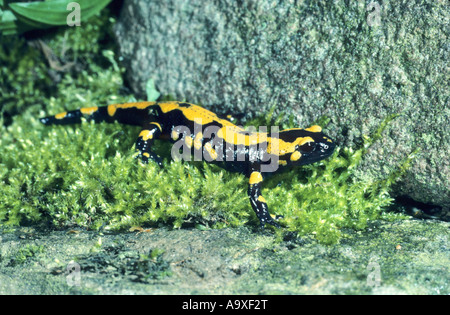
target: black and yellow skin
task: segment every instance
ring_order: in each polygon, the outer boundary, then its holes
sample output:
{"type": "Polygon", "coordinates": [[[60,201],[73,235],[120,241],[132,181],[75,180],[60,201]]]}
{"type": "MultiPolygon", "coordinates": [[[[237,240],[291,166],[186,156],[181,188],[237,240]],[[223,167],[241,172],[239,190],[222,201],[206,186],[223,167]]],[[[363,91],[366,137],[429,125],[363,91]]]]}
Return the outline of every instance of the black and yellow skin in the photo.
{"type": "Polygon", "coordinates": [[[190,149],[192,154],[203,156],[206,161],[217,164],[231,171],[240,172],[246,175],[249,179],[248,193],[252,207],[263,226],[267,223],[278,227],[277,223],[270,215],[267,204],[261,193],[263,178],[270,173],[276,172],[288,166],[310,164],[328,157],[334,152],[335,144],[331,139],[322,133],[321,127],[315,126],[304,129],[297,128],[282,130],[277,135],[259,132],[249,132],[238,126],[197,105],[181,102],[140,102],[136,103],[116,104],[100,107],[92,107],[66,112],[40,119],[44,125],[60,124],[58,125],[80,123],[83,118],[97,122],[118,123],[141,126],[142,130],[136,142],[136,148],[142,161],[147,164],[150,159],[162,166],[161,159],[151,150],[155,139],[169,139],[183,144],[185,148],[190,149]]]}

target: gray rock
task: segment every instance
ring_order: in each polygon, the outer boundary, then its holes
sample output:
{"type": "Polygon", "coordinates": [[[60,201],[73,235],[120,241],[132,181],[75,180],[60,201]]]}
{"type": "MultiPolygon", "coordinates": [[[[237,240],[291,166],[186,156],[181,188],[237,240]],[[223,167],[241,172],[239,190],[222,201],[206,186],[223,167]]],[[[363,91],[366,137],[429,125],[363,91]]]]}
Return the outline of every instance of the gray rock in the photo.
{"type": "Polygon", "coordinates": [[[349,235],[338,244],[329,246],[320,244],[309,236],[282,241],[267,233],[256,233],[245,227],[229,229],[203,231],[195,229],[170,230],[166,228],[155,229],[150,232],[107,234],[89,231],[49,231],[26,228],[6,233],[0,229],[0,294],[437,294],[448,295],[450,291],[449,273],[450,257],[448,233],[450,223],[437,221],[402,220],[393,223],[380,221],[371,222],[365,231],[350,231],[349,235]],[[151,257],[151,252],[160,252],[156,257],[151,257]]]}
{"type": "Polygon", "coordinates": [[[408,195],[418,201],[439,205],[446,209],[450,208],[450,178],[449,157],[450,149],[449,62],[449,23],[450,13],[446,1],[422,0],[403,0],[391,2],[305,0],[301,1],[168,0],[162,1],[126,0],[116,30],[121,55],[128,70],[128,79],[135,92],[143,96],[147,79],[153,78],[162,94],[166,94],[224,112],[246,113],[250,117],[264,114],[276,103],[278,113],[292,114],[299,126],[307,126],[324,114],[333,119],[326,130],[340,145],[348,146],[357,144],[362,135],[372,133],[389,114],[399,113],[400,117],[393,121],[381,140],[370,149],[360,173],[362,177],[383,177],[390,172],[416,148],[421,148],[420,153],[395,191],[399,195],[408,195]]]}

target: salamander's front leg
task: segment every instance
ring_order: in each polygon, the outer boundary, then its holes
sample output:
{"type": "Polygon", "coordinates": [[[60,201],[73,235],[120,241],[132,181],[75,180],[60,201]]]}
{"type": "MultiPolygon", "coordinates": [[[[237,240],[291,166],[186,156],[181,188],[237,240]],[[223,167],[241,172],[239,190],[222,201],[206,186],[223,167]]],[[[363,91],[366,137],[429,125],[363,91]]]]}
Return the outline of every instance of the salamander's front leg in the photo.
{"type": "Polygon", "coordinates": [[[270,224],[276,227],[280,227],[274,220],[269,213],[267,204],[265,198],[261,194],[261,190],[263,178],[261,173],[258,170],[252,169],[249,180],[249,186],[248,193],[252,207],[260,221],[261,227],[262,229],[266,223],[270,224]]]}
{"type": "Polygon", "coordinates": [[[155,139],[158,138],[162,131],[160,124],[156,122],[152,122],[146,125],[145,125],[143,129],[140,133],[138,138],[136,142],[136,149],[139,153],[139,157],[140,157],[143,163],[148,163],[149,159],[155,161],[162,168],[162,162],[159,156],[152,152],[151,149],[155,139]]]}

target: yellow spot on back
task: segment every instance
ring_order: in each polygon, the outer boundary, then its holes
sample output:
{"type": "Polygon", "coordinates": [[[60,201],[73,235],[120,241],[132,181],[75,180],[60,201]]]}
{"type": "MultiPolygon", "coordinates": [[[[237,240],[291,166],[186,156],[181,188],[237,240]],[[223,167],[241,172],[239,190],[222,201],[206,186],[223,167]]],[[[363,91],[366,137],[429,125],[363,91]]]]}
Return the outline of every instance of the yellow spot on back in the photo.
{"type": "Polygon", "coordinates": [[[217,122],[225,126],[233,126],[235,125],[228,121],[227,120],[221,119],[214,113],[206,109],[194,104],[189,104],[189,107],[185,107],[179,106],[179,102],[172,101],[174,102],[170,102],[158,103],[163,113],[167,113],[173,110],[180,110],[183,114],[185,118],[191,121],[197,121],[202,124],[208,124],[212,122],[217,122]]]}
{"type": "Polygon", "coordinates": [[[66,118],[67,112],[61,112],[63,113],[56,114],[54,117],[57,119],[63,119],[65,116],[66,118]]]}
{"type": "Polygon", "coordinates": [[[217,152],[213,149],[211,143],[207,142],[206,144],[205,142],[204,148],[210,156],[212,160],[216,160],[218,156],[217,152]]]}
{"type": "Polygon", "coordinates": [[[314,139],[310,137],[300,137],[296,139],[292,142],[287,142],[281,139],[270,137],[268,137],[268,142],[267,151],[268,153],[280,156],[293,153],[295,151],[295,147],[298,145],[300,146],[308,142],[314,142],[314,139]]]}
{"type": "Polygon", "coordinates": [[[219,157],[218,156],[217,152],[213,149],[211,149],[209,153],[211,158],[214,160],[215,160],[219,157]]]}
{"type": "Polygon", "coordinates": [[[186,136],[185,138],[185,142],[188,148],[192,148],[193,140],[191,136],[186,136]]]}
{"type": "Polygon", "coordinates": [[[200,132],[195,136],[194,145],[195,149],[200,150],[200,149],[202,145],[202,140],[203,136],[202,132],[200,132]]]}
{"type": "Polygon", "coordinates": [[[157,104],[154,102],[134,102],[134,103],[116,104],[115,103],[116,108],[120,109],[135,108],[140,109],[144,109],[148,107],[157,104]]]}
{"type": "Polygon", "coordinates": [[[159,128],[160,132],[162,132],[162,128],[160,124],[157,122],[153,122],[150,124],[153,124],[157,126],[159,128]]]}
{"type": "Polygon", "coordinates": [[[314,139],[310,137],[304,137],[302,138],[298,141],[297,145],[301,146],[306,143],[310,142],[314,142],[314,139]]]}
{"type": "Polygon", "coordinates": [[[261,194],[257,199],[259,201],[265,203],[267,203],[265,199],[261,194]]]}
{"type": "Polygon", "coordinates": [[[142,137],[144,141],[146,141],[153,138],[153,133],[149,130],[142,130],[140,134],[139,133],[139,137],[142,137]]]}
{"type": "Polygon", "coordinates": [[[294,161],[298,161],[301,157],[301,153],[299,151],[295,151],[295,152],[291,154],[290,160],[296,162],[294,161]]]}
{"type": "Polygon", "coordinates": [[[250,185],[257,184],[263,181],[263,180],[262,176],[260,172],[255,171],[253,172],[252,172],[249,179],[249,183],[250,185]]]}
{"type": "Polygon", "coordinates": [[[82,114],[91,115],[98,110],[98,108],[96,105],[95,107],[81,108],[80,111],[82,114]]]}
{"type": "Polygon", "coordinates": [[[172,111],[172,110],[180,108],[178,104],[178,102],[167,102],[165,103],[161,103],[157,104],[160,106],[162,112],[165,113],[172,111]]]}
{"type": "Polygon", "coordinates": [[[143,155],[148,158],[150,157],[150,154],[148,152],[144,152],[143,155]]]}
{"type": "Polygon", "coordinates": [[[251,132],[246,132],[244,129],[231,124],[223,127],[217,132],[217,136],[225,140],[225,142],[237,145],[243,145],[245,146],[256,145],[268,140],[267,133],[251,132]]]}
{"type": "Polygon", "coordinates": [[[144,109],[148,107],[157,104],[154,102],[133,102],[135,103],[116,104],[108,105],[107,110],[109,116],[111,116],[111,117],[115,115],[117,109],[126,109],[131,108],[144,109]]]}
{"type": "Polygon", "coordinates": [[[305,129],[306,130],[312,132],[321,132],[322,130],[322,128],[321,127],[317,125],[314,125],[310,127],[305,129]]]}
{"type": "Polygon", "coordinates": [[[116,105],[110,105],[108,106],[107,107],[107,111],[109,116],[112,117],[115,115],[117,107],[116,109],[116,105]]]}
{"type": "Polygon", "coordinates": [[[210,142],[206,142],[208,143],[205,143],[204,147],[207,151],[212,150],[212,146],[210,142]]]}
{"type": "Polygon", "coordinates": [[[179,133],[174,130],[171,132],[171,138],[176,141],[177,140],[179,139],[179,133]]]}

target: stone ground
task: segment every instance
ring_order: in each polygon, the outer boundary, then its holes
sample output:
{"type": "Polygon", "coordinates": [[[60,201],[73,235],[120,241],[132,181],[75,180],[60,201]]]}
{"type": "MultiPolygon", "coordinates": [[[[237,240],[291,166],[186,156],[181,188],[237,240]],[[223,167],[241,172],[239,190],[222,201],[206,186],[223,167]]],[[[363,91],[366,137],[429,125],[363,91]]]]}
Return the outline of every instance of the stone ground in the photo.
{"type": "Polygon", "coordinates": [[[268,231],[254,230],[250,227],[204,230],[186,228],[173,230],[163,227],[143,232],[128,232],[113,234],[104,234],[88,231],[66,230],[58,231],[41,228],[27,227],[9,231],[3,228],[0,238],[0,294],[273,294],[430,294],[437,295],[450,294],[449,268],[450,264],[449,235],[450,222],[411,219],[394,222],[374,221],[363,231],[346,231],[347,235],[340,243],[332,246],[319,244],[310,236],[278,240],[268,231]]]}

